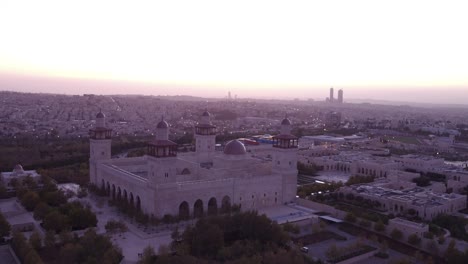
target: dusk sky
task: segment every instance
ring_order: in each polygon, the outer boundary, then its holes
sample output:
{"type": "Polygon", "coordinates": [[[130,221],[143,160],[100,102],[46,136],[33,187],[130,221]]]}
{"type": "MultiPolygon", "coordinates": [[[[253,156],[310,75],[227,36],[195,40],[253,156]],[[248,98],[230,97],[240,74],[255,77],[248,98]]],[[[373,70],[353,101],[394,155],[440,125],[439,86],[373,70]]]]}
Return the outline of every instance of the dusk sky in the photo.
{"type": "Polygon", "coordinates": [[[345,89],[345,98],[367,98],[388,100],[468,104],[468,15],[468,2],[464,1],[269,1],[100,1],[2,0],[0,4],[0,90],[78,94],[88,93],[105,94],[179,94],[220,97],[225,96],[229,90],[240,97],[285,98],[326,98],[330,87],[345,89]]]}

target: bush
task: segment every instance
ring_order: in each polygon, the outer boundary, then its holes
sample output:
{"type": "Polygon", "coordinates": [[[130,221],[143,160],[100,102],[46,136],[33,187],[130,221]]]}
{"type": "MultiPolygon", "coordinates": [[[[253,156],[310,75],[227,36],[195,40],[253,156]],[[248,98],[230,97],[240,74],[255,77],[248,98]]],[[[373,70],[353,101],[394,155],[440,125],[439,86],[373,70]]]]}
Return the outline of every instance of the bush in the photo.
{"type": "Polygon", "coordinates": [[[347,213],[344,220],[351,223],[355,223],[357,219],[356,218],[353,213],[347,213]]]}
{"type": "Polygon", "coordinates": [[[9,223],[5,218],[3,214],[0,211],[0,238],[2,238],[8,236],[10,233],[11,227],[9,223]]]}
{"type": "Polygon", "coordinates": [[[379,220],[379,221],[374,224],[374,230],[378,232],[382,232],[385,231],[386,226],[385,226],[383,222],[379,220]]]}
{"type": "Polygon", "coordinates": [[[366,220],[365,221],[364,219],[360,221],[359,224],[361,226],[367,228],[369,228],[372,224],[370,221],[366,220]]]}
{"type": "Polygon", "coordinates": [[[415,234],[411,234],[408,238],[408,240],[407,240],[409,244],[418,246],[421,242],[421,238],[415,234]]]}
{"type": "Polygon", "coordinates": [[[391,231],[390,237],[391,236],[392,239],[398,240],[402,239],[403,235],[403,234],[399,229],[395,228],[391,231]]]}

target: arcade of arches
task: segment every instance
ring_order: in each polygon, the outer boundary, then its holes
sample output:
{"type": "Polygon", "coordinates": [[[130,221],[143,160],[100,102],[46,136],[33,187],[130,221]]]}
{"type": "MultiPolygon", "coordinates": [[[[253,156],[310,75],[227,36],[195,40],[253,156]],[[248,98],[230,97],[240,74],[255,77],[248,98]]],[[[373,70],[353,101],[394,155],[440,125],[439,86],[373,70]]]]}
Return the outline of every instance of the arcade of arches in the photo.
{"type": "Polygon", "coordinates": [[[122,201],[132,206],[138,210],[141,210],[141,200],[139,196],[138,195],[134,196],[133,192],[129,192],[125,189],[121,189],[118,185],[116,188],[115,184],[110,185],[109,181],[105,182],[102,179],[101,184],[101,189],[105,191],[106,195],[112,198],[113,200],[122,201]]]}
{"type": "MultiPolygon", "coordinates": [[[[231,198],[227,195],[222,198],[220,202],[214,197],[212,197],[206,202],[206,206],[201,199],[198,199],[191,205],[186,201],[181,202],[179,206],[179,213],[178,215],[180,219],[189,219],[192,217],[196,218],[201,217],[205,215],[214,215],[227,213],[231,211],[231,198]]],[[[141,210],[141,201],[140,197],[125,189],[110,183],[109,181],[105,182],[103,179],[101,182],[101,189],[105,191],[105,194],[113,200],[122,201],[132,206],[138,210],[141,210]]]]}
{"type": "Polygon", "coordinates": [[[218,202],[215,197],[210,198],[207,203],[206,212],[202,199],[197,199],[193,205],[192,210],[190,210],[191,207],[187,201],[183,201],[179,206],[179,215],[180,219],[189,219],[191,215],[196,218],[206,215],[215,215],[219,213],[223,214],[230,212],[231,208],[231,200],[229,196],[224,196],[221,201],[221,205],[222,206],[218,207],[218,202]]]}

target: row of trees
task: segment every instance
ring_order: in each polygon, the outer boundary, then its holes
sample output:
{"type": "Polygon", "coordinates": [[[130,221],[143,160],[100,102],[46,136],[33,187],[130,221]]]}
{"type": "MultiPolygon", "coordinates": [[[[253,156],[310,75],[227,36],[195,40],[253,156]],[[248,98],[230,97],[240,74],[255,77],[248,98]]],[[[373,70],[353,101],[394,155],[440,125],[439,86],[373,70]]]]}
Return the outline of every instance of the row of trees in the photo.
{"type": "Polygon", "coordinates": [[[194,227],[187,227],[185,231],[181,234],[174,232],[172,236],[174,240],[171,245],[171,249],[174,254],[169,254],[169,249],[161,248],[158,257],[155,253],[153,249],[149,247],[144,250],[143,257],[140,263],[213,263],[213,262],[234,263],[304,263],[304,257],[300,252],[290,249],[287,245],[289,238],[279,225],[269,219],[265,215],[259,216],[256,212],[248,211],[250,212],[237,213],[232,215],[214,216],[200,219],[194,227]]]}
{"type": "Polygon", "coordinates": [[[28,242],[22,233],[18,232],[13,232],[12,244],[12,247],[20,261],[25,264],[39,264],[43,263],[43,262],[35,248],[28,242]]]}
{"type": "Polygon", "coordinates": [[[68,231],[64,231],[59,235],[58,239],[53,231],[47,231],[43,241],[37,230],[30,236],[29,241],[25,239],[22,233],[14,232],[12,242],[12,247],[17,255],[23,263],[29,263],[33,264],[46,262],[47,263],[113,263],[118,264],[122,259],[122,255],[121,250],[113,245],[108,236],[99,235],[92,229],[88,229],[82,237],[74,235],[68,231]]]}
{"type": "Polygon", "coordinates": [[[375,177],[376,176],[370,176],[356,175],[352,175],[345,184],[347,186],[353,185],[356,184],[369,183],[374,181],[375,177]]]}
{"type": "Polygon", "coordinates": [[[432,223],[443,228],[448,229],[453,237],[463,240],[468,241],[468,235],[466,231],[465,227],[468,223],[468,220],[465,219],[461,217],[451,215],[443,214],[439,214],[437,217],[432,220],[432,223]]]}
{"type": "Polygon", "coordinates": [[[316,183],[305,185],[299,186],[297,191],[297,195],[302,198],[306,198],[304,197],[309,196],[312,194],[316,195],[323,194],[336,191],[338,189],[344,185],[341,181],[337,182],[333,182],[321,184],[320,183],[316,183]]]}
{"type": "Polygon", "coordinates": [[[71,203],[67,203],[67,198],[63,192],[63,191],[57,189],[57,187],[48,177],[43,177],[44,187],[40,190],[32,190],[27,187],[18,190],[17,193],[19,199],[26,210],[34,212],[34,218],[37,220],[42,220],[43,227],[47,230],[52,230],[58,233],[63,230],[78,230],[96,226],[97,222],[96,215],[87,207],[83,206],[80,202],[76,201],[71,203]]]}

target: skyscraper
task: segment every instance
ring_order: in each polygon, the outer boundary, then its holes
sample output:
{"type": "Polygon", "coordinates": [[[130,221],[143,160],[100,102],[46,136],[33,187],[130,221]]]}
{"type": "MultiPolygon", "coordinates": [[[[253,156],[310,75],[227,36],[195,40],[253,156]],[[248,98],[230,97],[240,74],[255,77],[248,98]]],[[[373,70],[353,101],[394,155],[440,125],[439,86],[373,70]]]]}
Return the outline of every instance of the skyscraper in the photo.
{"type": "Polygon", "coordinates": [[[343,91],[341,88],[338,92],[338,103],[342,104],[343,102],[343,91]]]}
{"type": "Polygon", "coordinates": [[[334,102],[334,90],[332,86],[330,89],[329,103],[330,101],[331,103],[334,102]]]}

